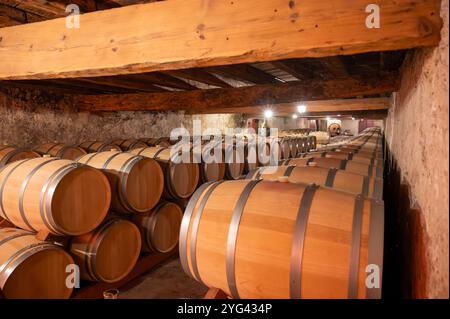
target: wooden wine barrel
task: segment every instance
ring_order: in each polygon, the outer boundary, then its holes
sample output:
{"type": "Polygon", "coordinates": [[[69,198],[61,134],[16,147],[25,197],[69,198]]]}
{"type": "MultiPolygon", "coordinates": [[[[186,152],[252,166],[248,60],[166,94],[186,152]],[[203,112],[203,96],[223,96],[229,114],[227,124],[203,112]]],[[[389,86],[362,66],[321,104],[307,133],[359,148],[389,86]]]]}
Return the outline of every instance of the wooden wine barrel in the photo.
{"type": "Polygon", "coordinates": [[[37,240],[34,234],[27,231],[15,228],[0,228],[0,287],[5,297],[9,299],[65,299],[69,298],[72,292],[72,288],[68,288],[66,284],[66,279],[69,275],[66,271],[67,266],[74,263],[72,257],[57,245],[37,240]]]}
{"type": "Polygon", "coordinates": [[[87,280],[111,283],[119,281],[129,274],[137,262],[141,249],[141,237],[138,228],[130,221],[114,217],[108,219],[105,223],[93,232],[72,238],[69,250],[74,259],[76,264],[80,267],[80,278],[87,280]]]}
{"type": "Polygon", "coordinates": [[[153,147],[156,146],[165,147],[169,147],[172,145],[169,137],[162,137],[158,138],[145,138],[140,140],[147,144],[147,146],[153,147]]]}
{"type": "Polygon", "coordinates": [[[282,161],[282,155],[283,157],[281,143],[279,139],[275,139],[267,138],[268,142],[265,144],[267,145],[266,152],[266,156],[270,156],[270,162],[265,165],[276,165],[280,162],[282,161]]]}
{"type": "Polygon", "coordinates": [[[317,147],[317,137],[313,135],[308,135],[308,138],[310,142],[310,147],[311,145],[310,149],[316,149],[317,147]]]}
{"type": "Polygon", "coordinates": [[[57,157],[70,160],[75,160],[84,155],[88,153],[80,147],[67,145],[59,143],[45,143],[47,144],[42,144],[33,149],[41,155],[49,155],[53,157],[57,157]]]}
{"type": "Polygon", "coordinates": [[[307,166],[309,165],[314,166],[328,168],[334,168],[347,171],[348,172],[362,175],[372,177],[383,178],[383,166],[372,166],[374,165],[354,161],[330,157],[306,156],[308,157],[293,159],[289,159],[282,163],[282,165],[307,166]]]}
{"type": "Polygon", "coordinates": [[[200,164],[200,175],[199,182],[202,183],[207,182],[216,181],[224,179],[225,175],[225,165],[223,162],[219,163],[207,163],[203,161],[200,164]]]}
{"type": "Polygon", "coordinates": [[[0,168],[8,164],[19,160],[31,158],[35,158],[40,157],[40,155],[34,151],[28,150],[19,149],[11,146],[0,146],[0,168]]]}
{"type": "Polygon", "coordinates": [[[315,155],[313,154],[323,157],[329,157],[343,159],[350,160],[363,163],[375,165],[382,165],[382,161],[381,159],[377,159],[375,156],[358,153],[354,153],[348,150],[334,149],[336,150],[329,150],[322,152],[309,153],[308,155],[315,155]]]}
{"type": "Polygon", "coordinates": [[[176,163],[172,161],[170,148],[160,147],[149,147],[147,148],[135,149],[131,151],[131,153],[154,159],[159,163],[164,173],[164,189],[163,196],[167,199],[177,199],[190,197],[196,188],[199,180],[199,165],[196,163],[176,163]]]}
{"type": "Polygon", "coordinates": [[[87,141],[77,145],[82,148],[88,153],[92,153],[108,151],[121,151],[121,148],[117,145],[111,143],[95,141],[87,141]]]}
{"type": "Polygon", "coordinates": [[[170,251],[175,248],[178,242],[180,227],[183,214],[179,206],[173,203],[162,201],[149,213],[136,215],[132,217],[132,221],[137,225],[141,233],[142,243],[142,250],[146,252],[158,252],[165,253],[170,251]]]}
{"type": "Polygon", "coordinates": [[[182,266],[190,276],[208,286],[220,289],[233,298],[380,298],[382,281],[384,222],[384,207],[381,201],[365,199],[361,196],[306,184],[241,180],[209,183],[201,186],[191,198],[182,220],[179,249],[182,266]],[[380,279],[378,288],[366,288],[366,268],[369,264],[376,269],[380,279]]]}
{"type": "Polygon", "coordinates": [[[245,162],[243,149],[240,153],[236,148],[236,145],[223,145],[225,152],[225,178],[229,180],[235,180],[240,178],[243,174],[245,167],[245,162]]]}
{"type": "Polygon", "coordinates": [[[215,150],[212,144],[209,143],[209,141],[204,141],[201,149],[202,155],[201,162],[199,168],[199,183],[203,184],[201,183],[216,181],[224,179],[226,167],[225,168],[224,157],[225,153],[222,147],[222,143],[220,142],[215,145],[220,144],[219,149],[219,153],[221,157],[216,159],[214,158],[215,150]],[[207,156],[208,154],[210,157],[207,161],[207,156]]]}
{"type": "Polygon", "coordinates": [[[133,139],[118,139],[120,140],[115,140],[111,143],[119,146],[121,150],[126,151],[128,151],[137,148],[147,147],[147,144],[144,142],[139,140],[133,139]]]}
{"type": "Polygon", "coordinates": [[[244,146],[244,173],[246,173],[253,169],[257,168],[259,165],[258,155],[257,150],[257,145],[252,143],[245,143],[244,146]]]}
{"type": "Polygon", "coordinates": [[[109,151],[111,152],[103,152],[87,154],[79,159],[78,162],[102,170],[107,177],[110,183],[112,192],[111,207],[114,211],[125,213],[139,213],[146,212],[153,208],[159,201],[164,187],[164,179],[162,171],[157,162],[151,159],[127,153],[109,151]]]}
{"type": "Polygon", "coordinates": [[[361,194],[367,197],[382,200],[383,184],[383,179],[356,174],[332,168],[328,168],[304,166],[269,166],[255,169],[246,176],[246,179],[254,179],[252,180],[262,179],[272,181],[283,181],[285,178],[288,182],[297,183],[306,183],[304,184],[314,183],[321,186],[332,188],[336,190],[344,191],[355,194],[361,194]]]}
{"type": "Polygon", "coordinates": [[[297,139],[295,138],[290,138],[289,140],[291,153],[291,157],[293,158],[297,158],[301,152],[300,150],[299,152],[299,143],[297,139]]]}
{"type": "Polygon", "coordinates": [[[306,153],[310,151],[312,149],[310,141],[307,137],[303,137],[299,138],[299,153],[306,153]]]}
{"type": "Polygon", "coordinates": [[[101,172],[90,167],[76,163],[72,161],[55,158],[34,158],[14,162],[0,170],[0,216],[20,228],[33,231],[47,230],[51,233],[57,235],[79,235],[90,231],[99,225],[105,217],[109,208],[111,197],[111,190],[107,178],[101,172]]]}
{"type": "Polygon", "coordinates": [[[282,159],[287,159],[291,157],[291,150],[290,145],[288,139],[284,138],[281,142],[281,147],[282,159]]]}

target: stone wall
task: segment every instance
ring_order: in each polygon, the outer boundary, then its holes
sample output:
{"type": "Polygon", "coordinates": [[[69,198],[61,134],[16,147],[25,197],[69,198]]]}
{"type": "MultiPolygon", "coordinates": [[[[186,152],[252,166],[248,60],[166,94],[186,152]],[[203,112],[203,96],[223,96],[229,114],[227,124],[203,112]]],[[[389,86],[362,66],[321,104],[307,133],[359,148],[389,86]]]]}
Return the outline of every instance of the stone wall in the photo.
{"type": "Polygon", "coordinates": [[[0,144],[8,144],[28,148],[46,142],[60,142],[73,144],[88,140],[108,140],[113,139],[169,136],[172,129],[178,127],[184,127],[191,131],[194,119],[201,120],[202,130],[209,127],[223,129],[227,127],[243,127],[245,123],[241,115],[222,114],[218,115],[190,115],[183,112],[108,112],[100,113],[78,112],[72,102],[70,96],[57,95],[39,91],[33,91],[18,89],[8,89],[2,88],[0,92],[0,144]]]}
{"type": "Polygon", "coordinates": [[[441,42],[438,47],[419,49],[409,53],[404,63],[402,71],[401,86],[398,93],[393,95],[385,129],[387,144],[391,155],[396,162],[399,169],[402,183],[409,185],[411,206],[420,210],[425,234],[427,267],[425,296],[431,298],[449,298],[449,292],[449,163],[449,124],[448,61],[449,57],[448,44],[448,0],[443,0],[441,13],[444,23],[441,42]]]}

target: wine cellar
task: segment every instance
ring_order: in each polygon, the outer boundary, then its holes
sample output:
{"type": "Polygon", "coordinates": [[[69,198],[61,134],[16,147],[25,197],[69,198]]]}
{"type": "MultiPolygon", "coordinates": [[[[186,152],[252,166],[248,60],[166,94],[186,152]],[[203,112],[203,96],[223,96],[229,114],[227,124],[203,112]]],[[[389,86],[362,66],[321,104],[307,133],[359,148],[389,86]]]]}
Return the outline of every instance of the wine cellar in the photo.
{"type": "Polygon", "coordinates": [[[308,0],[186,0],[0,0],[0,299],[142,299],[444,299],[449,297],[449,261],[448,0],[381,1],[345,0],[320,1],[308,0]]]}

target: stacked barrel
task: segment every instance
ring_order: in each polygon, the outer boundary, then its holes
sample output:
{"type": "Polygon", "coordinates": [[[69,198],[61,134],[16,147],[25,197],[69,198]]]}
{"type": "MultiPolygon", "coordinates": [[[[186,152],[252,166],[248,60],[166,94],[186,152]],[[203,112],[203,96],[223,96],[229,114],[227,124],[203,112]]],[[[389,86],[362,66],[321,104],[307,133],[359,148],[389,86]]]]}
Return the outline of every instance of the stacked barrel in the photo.
{"type": "Polygon", "coordinates": [[[68,280],[72,267],[77,266],[82,280],[115,283],[127,276],[134,267],[141,253],[168,252],[176,248],[183,210],[176,204],[171,202],[179,194],[187,196],[193,191],[182,185],[186,172],[183,168],[164,170],[166,161],[161,157],[155,158],[121,151],[122,147],[130,150],[147,145],[141,142],[121,140],[112,142],[86,142],[76,146],[54,143],[40,145],[30,151],[5,146],[2,153],[5,165],[0,166],[0,289],[5,298],[69,298],[74,288],[68,280]],[[177,183],[172,198],[165,190],[165,181],[171,178],[177,183]]]}
{"type": "Polygon", "coordinates": [[[68,267],[73,264],[79,266],[81,280],[111,283],[120,281],[129,274],[142,254],[171,252],[179,245],[180,257],[184,270],[195,279],[237,298],[376,298],[380,296],[381,284],[372,289],[365,286],[368,265],[375,265],[381,277],[382,270],[384,210],[382,200],[383,168],[380,130],[374,128],[342,143],[319,148],[313,135],[296,132],[260,143],[255,135],[233,136],[231,145],[224,139],[202,141],[199,155],[195,138],[179,148],[169,138],[121,139],[106,141],[89,141],[74,145],[48,143],[37,146],[31,151],[8,146],[0,147],[0,287],[6,298],[69,298],[73,289],[66,284],[68,267]],[[258,153],[262,153],[268,158],[276,156],[279,166],[261,162],[258,153]],[[177,158],[185,151],[190,161],[181,163],[177,158]],[[208,161],[217,154],[219,161],[208,161]]]}
{"type": "Polygon", "coordinates": [[[185,272],[195,279],[209,286],[221,289],[228,295],[234,298],[381,298],[384,225],[384,205],[382,199],[382,180],[379,174],[382,168],[381,132],[377,127],[362,132],[359,137],[328,151],[346,155],[310,153],[299,159],[308,163],[297,163],[275,167],[266,166],[252,169],[245,180],[212,182],[203,184],[192,196],[186,208],[180,231],[180,259],[185,272]],[[334,159],[333,165],[320,160],[334,159]]]}

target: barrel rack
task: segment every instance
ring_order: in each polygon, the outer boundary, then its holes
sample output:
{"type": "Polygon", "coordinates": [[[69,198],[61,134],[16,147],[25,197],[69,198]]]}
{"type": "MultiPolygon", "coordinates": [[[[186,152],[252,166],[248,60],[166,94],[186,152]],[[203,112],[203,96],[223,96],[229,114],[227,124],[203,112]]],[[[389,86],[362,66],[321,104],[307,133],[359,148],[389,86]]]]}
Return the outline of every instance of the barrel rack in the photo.
{"type": "Polygon", "coordinates": [[[79,289],[75,289],[72,295],[71,299],[103,299],[103,292],[110,289],[118,289],[122,287],[143,274],[167,260],[174,256],[178,253],[178,246],[171,251],[166,253],[152,253],[142,254],[139,259],[132,271],[123,279],[117,282],[113,283],[109,283],[95,282],[89,283],[79,289]]]}
{"type": "MultiPolygon", "coordinates": [[[[124,278],[118,282],[113,283],[91,282],[84,282],[85,285],[78,289],[74,289],[71,298],[74,299],[103,299],[103,292],[107,290],[120,288],[155,267],[159,265],[178,254],[178,246],[168,252],[164,253],[146,253],[142,254],[131,272],[124,278]]],[[[52,237],[47,230],[36,233],[36,237],[41,240],[45,240],[52,237]]],[[[4,299],[3,293],[0,288],[0,299],[4,299]]],[[[5,226],[10,224],[6,221],[2,220],[0,223],[5,223],[5,226]]]]}
{"type": "Polygon", "coordinates": [[[228,299],[228,297],[226,293],[222,290],[217,288],[209,288],[204,297],[202,298],[205,299],[228,299]]]}

